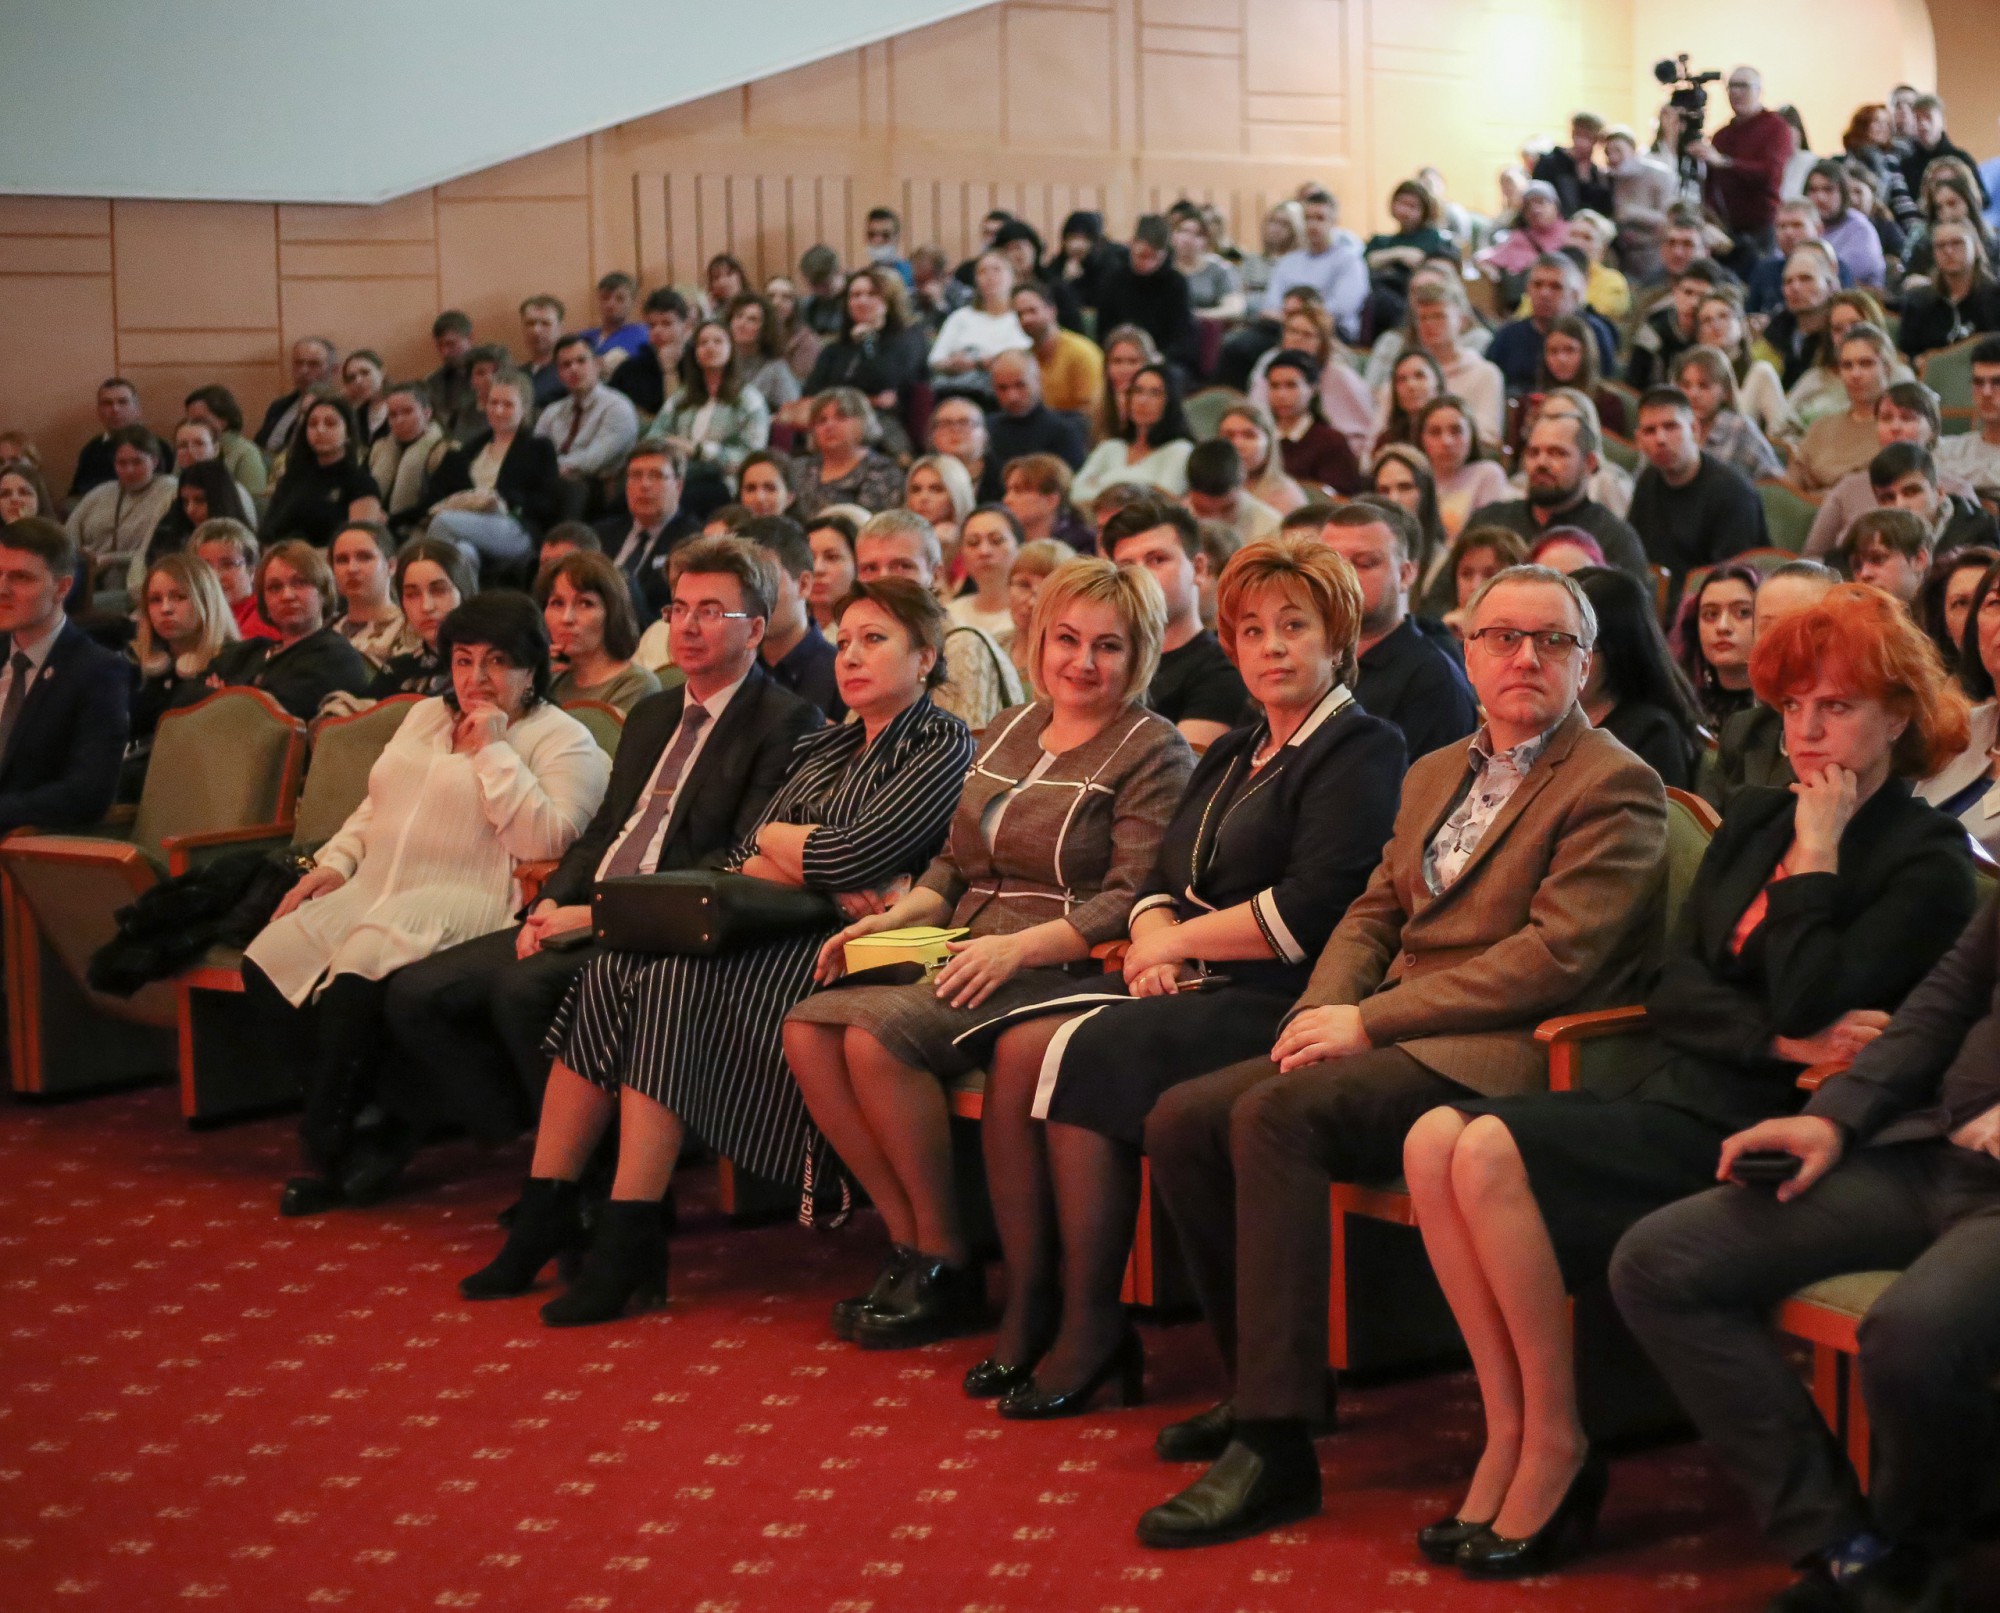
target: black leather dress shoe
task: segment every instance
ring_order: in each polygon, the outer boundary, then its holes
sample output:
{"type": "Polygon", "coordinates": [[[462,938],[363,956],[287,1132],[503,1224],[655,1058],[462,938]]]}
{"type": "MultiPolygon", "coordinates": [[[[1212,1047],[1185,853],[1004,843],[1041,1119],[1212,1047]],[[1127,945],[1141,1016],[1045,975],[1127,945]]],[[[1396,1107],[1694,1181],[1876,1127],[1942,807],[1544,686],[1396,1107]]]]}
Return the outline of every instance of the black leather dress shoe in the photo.
{"type": "Polygon", "coordinates": [[[1322,1505],[1320,1477],[1316,1462],[1270,1462],[1239,1441],[1232,1441],[1218,1460],[1188,1489],[1142,1515],[1136,1531],[1143,1545],[1165,1549],[1212,1545],[1248,1538],[1317,1513],[1322,1505]]]}
{"type": "Polygon", "coordinates": [[[883,1307],[908,1268],[918,1258],[916,1250],[902,1244],[892,1244],[888,1255],[869,1290],[864,1294],[835,1302],[829,1311],[833,1334],[842,1339],[852,1341],[856,1324],[865,1312],[883,1307]]]}
{"type": "Polygon", "coordinates": [[[1961,1606],[1955,1569],[1950,1560],[1913,1547],[1902,1546],[1837,1585],[1842,1613],[1956,1613],[1961,1606]]]}

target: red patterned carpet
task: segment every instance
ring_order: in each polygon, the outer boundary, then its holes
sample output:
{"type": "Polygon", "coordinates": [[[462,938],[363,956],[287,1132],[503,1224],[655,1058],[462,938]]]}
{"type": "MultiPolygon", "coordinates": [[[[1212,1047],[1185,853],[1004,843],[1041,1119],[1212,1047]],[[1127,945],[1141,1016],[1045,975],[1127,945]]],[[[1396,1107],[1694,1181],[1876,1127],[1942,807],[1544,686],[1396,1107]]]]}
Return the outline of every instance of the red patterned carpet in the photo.
{"type": "Polygon", "coordinates": [[[976,1339],[912,1354],[865,1355],[826,1338],[826,1304],[866,1282],[880,1244],[871,1221],[827,1237],[790,1225],[735,1230],[705,1208],[705,1174],[690,1176],[669,1310],[638,1322],[565,1334],[541,1328],[530,1300],[470,1306],[452,1288],[498,1244],[492,1216],[517,1185],[520,1162],[441,1153],[407,1204],[295,1223],[276,1218],[275,1186],[292,1157],[283,1121],[191,1136],[164,1091],[0,1112],[0,1609],[293,1609],[684,1610],[688,1613],[1149,1613],[1195,1608],[1225,1613],[1756,1609],[1783,1580],[1696,1446],[1621,1462],[1596,1557],[1546,1581],[1474,1586],[1415,1557],[1410,1531],[1448,1506],[1477,1440],[1477,1402],[1465,1375],[1351,1391],[1342,1434],[1323,1444],[1328,1513],[1283,1534],[1199,1553],[1149,1554],[1132,1543],[1133,1518],[1193,1474],[1159,1465],[1149,1446],[1158,1423],[1211,1399],[1216,1382],[1199,1328],[1148,1329],[1152,1400],[1144,1410],[1036,1426],[1008,1424],[959,1395],[956,1378],[984,1349],[976,1339]]]}

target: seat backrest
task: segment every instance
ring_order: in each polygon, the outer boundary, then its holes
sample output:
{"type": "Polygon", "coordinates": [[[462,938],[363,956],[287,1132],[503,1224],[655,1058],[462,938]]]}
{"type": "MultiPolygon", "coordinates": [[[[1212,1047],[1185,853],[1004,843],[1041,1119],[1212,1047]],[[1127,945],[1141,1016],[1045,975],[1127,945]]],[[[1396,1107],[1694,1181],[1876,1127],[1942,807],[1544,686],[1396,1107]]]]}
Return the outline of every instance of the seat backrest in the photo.
{"type": "Polygon", "coordinates": [[[1972,410],[1974,406],[1972,388],[1971,351],[1988,336],[1980,334],[1926,354],[1920,362],[1919,371],[1922,379],[1937,395],[1940,408],[1950,410],[1972,410]]]}
{"type": "Polygon", "coordinates": [[[1696,871],[1707,850],[1719,817],[1708,803],[1698,796],[1676,789],[1667,790],[1668,835],[1668,885],[1666,919],[1670,933],[1693,883],[1696,871]]]}
{"type": "Polygon", "coordinates": [[[162,843],[167,837],[255,826],[289,816],[297,799],[306,757],[306,728],[262,690],[234,686],[211,695],[193,705],[169,712],[160,720],[134,825],[132,844],[157,862],[164,863],[162,843]]]}
{"type": "Polygon", "coordinates": [[[1223,415],[1231,408],[1246,401],[1245,394],[1228,387],[1212,386],[1199,391],[1186,401],[1185,412],[1189,426],[1197,441],[1207,440],[1216,434],[1223,415]]]}
{"type": "Polygon", "coordinates": [[[315,725],[311,761],[297,813],[294,840],[299,846],[317,846],[332,838],[365,797],[372,766],[422,696],[411,694],[386,699],[354,714],[328,718],[315,725]]]}
{"type": "Polygon", "coordinates": [[[1628,439],[1608,432],[1603,434],[1602,445],[1604,457],[1629,473],[1636,475],[1641,465],[1640,455],[1635,443],[1628,439]]]}
{"type": "Polygon", "coordinates": [[[1802,553],[1817,512],[1815,503],[1780,480],[1762,480],[1756,484],[1765,512],[1768,534],[1773,545],[1793,556],[1802,553]]]}
{"type": "Polygon", "coordinates": [[[609,704],[593,700],[577,700],[563,704],[562,709],[582,723],[607,756],[615,757],[625,722],[625,714],[609,704]]]}

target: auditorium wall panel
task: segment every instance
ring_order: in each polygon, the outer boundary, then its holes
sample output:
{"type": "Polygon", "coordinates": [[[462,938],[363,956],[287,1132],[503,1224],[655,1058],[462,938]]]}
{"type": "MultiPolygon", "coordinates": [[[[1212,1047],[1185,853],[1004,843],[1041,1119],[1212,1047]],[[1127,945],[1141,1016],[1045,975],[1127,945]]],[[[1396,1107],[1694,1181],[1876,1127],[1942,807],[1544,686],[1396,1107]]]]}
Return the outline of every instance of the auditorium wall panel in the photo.
{"type": "MultiPolygon", "coordinates": [[[[141,382],[151,423],[166,430],[189,383],[215,376],[236,387],[253,419],[286,384],[286,343],[314,332],[382,350],[399,375],[431,368],[428,321],[443,306],[465,306],[484,337],[516,336],[515,304],[529,291],[554,291],[587,323],[594,278],[615,266],[692,286],[715,251],[734,251],[759,278],[790,268],[819,239],[858,259],[866,208],[884,200],[909,216],[909,237],[967,251],[988,207],[1016,210],[1049,236],[1075,206],[1103,211],[1115,227],[1184,193],[1216,202],[1240,238],[1254,241],[1261,212],[1310,176],[1331,184],[1354,228],[1378,226],[1393,182],[1429,160],[1471,206],[1490,206],[1496,173],[1531,133],[1557,134],[1578,105],[1644,124],[1658,103],[1648,72],[1654,55],[1686,47],[1705,65],[1764,62],[1773,98],[1799,101],[1822,147],[1838,133],[1836,113],[1893,75],[1932,82],[1931,12],[1915,0],[1322,0],[1013,0],[577,139],[375,208],[0,198],[0,422],[35,432],[58,480],[93,427],[92,383],[120,369],[141,382]]],[[[1983,0],[1931,0],[1955,38],[1945,66],[1956,135],[1978,151],[1992,148],[2000,58],[1983,0]]]]}

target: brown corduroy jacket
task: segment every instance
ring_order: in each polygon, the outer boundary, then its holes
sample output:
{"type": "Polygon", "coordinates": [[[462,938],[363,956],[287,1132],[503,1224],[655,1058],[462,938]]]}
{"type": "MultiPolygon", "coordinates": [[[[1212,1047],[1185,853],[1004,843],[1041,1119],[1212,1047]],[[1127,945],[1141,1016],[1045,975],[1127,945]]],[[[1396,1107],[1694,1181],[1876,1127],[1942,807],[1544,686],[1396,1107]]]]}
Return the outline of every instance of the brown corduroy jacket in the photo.
{"type": "Polygon", "coordinates": [[[1298,1006],[1358,1005],[1369,1040],[1377,1047],[1399,1046],[1436,1072],[1489,1097],[1537,1089],[1546,1082],[1546,1058],[1532,1037],[1536,1025],[1552,1015],[1640,1001],[1657,962],[1663,927],[1667,834],[1663,786],[1652,769],[1573,708],[1449,887],[1432,895],[1423,876],[1425,849],[1464,792],[1470,739],[1418,759],[1406,776],[1395,827],[1381,864],[1324,949],[1298,1006]]]}

